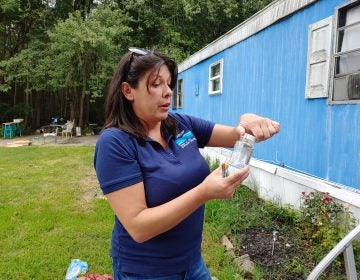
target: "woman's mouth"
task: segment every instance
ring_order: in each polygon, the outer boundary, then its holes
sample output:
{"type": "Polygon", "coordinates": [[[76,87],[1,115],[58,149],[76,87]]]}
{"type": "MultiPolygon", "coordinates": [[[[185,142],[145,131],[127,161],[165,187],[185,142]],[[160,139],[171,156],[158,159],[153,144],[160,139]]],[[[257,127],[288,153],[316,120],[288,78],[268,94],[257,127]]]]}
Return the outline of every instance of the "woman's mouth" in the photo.
{"type": "Polygon", "coordinates": [[[167,109],[169,109],[170,105],[170,103],[166,103],[162,105],[161,104],[160,108],[167,109]]]}

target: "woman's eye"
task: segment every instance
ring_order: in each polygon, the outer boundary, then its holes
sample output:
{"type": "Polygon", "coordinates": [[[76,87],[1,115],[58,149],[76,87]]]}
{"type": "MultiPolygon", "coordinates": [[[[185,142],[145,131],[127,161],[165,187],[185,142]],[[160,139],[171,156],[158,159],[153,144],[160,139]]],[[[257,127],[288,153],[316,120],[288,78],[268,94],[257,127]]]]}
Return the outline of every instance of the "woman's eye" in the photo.
{"type": "Polygon", "coordinates": [[[156,81],[153,81],[153,86],[158,86],[162,83],[158,80],[154,80],[156,81]]]}

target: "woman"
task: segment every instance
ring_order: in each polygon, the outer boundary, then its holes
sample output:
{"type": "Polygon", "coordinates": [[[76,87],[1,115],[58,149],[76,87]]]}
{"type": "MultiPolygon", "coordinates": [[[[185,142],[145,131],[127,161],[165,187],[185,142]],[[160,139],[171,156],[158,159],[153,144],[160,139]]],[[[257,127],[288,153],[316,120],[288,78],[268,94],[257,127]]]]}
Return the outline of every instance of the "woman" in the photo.
{"type": "Polygon", "coordinates": [[[115,222],[112,238],[112,250],[114,279],[159,279],[165,280],[178,279],[211,279],[209,272],[204,263],[201,254],[202,229],[204,214],[204,204],[211,199],[231,199],[236,189],[249,174],[249,168],[246,167],[223,179],[220,168],[210,173],[207,163],[199,152],[199,148],[206,146],[232,147],[237,139],[246,132],[252,134],[260,141],[267,139],[279,131],[279,123],[251,114],[241,115],[238,127],[225,126],[191,116],[169,113],[172,93],[177,81],[177,65],[171,58],[159,52],[130,48],[117,65],[109,90],[105,106],[105,124],[96,146],[94,164],[102,190],[115,213],[115,222]]]}

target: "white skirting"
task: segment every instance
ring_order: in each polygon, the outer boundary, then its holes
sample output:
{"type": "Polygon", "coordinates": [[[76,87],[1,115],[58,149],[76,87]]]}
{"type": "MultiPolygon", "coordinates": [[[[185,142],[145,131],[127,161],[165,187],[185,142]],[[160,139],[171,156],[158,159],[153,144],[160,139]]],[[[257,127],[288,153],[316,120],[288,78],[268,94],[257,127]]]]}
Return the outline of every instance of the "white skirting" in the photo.
{"type": "MultiPolygon", "coordinates": [[[[360,219],[360,191],[301,173],[253,158],[250,162],[251,173],[244,183],[251,188],[256,190],[262,199],[271,201],[282,206],[290,206],[298,210],[300,203],[300,199],[302,191],[308,193],[312,191],[329,192],[330,196],[342,203],[348,203],[352,212],[359,223],[360,219]]],[[[219,160],[220,163],[225,161],[230,156],[230,150],[222,148],[205,148],[200,150],[203,156],[208,156],[212,161],[219,160]]],[[[229,169],[230,173],[234,170],[229,169]]]]}

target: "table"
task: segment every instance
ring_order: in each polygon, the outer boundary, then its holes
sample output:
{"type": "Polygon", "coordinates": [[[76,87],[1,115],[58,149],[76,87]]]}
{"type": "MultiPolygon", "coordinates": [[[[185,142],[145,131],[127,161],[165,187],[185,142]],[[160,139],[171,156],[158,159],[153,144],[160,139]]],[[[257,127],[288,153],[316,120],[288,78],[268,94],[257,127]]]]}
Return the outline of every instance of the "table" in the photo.
{"type": "Polygon", "coordinates": [[[8,136],[10,139],[18,135],[19,136],[21,136],[21,131],[20,122],[18,121],[14,121],[12,122],[8,122],[2,123],[3,129],[3,139],[6,139],[8,136]]]}
{"type": "Polygon", "coordinates": [[[61,131],[63,127],[63,125],[59,124],[49,124],[51,125],[46,125],[41,127],[40,130],[41,133],[54,133],[56,131],[61,132],[61,131]]]}

